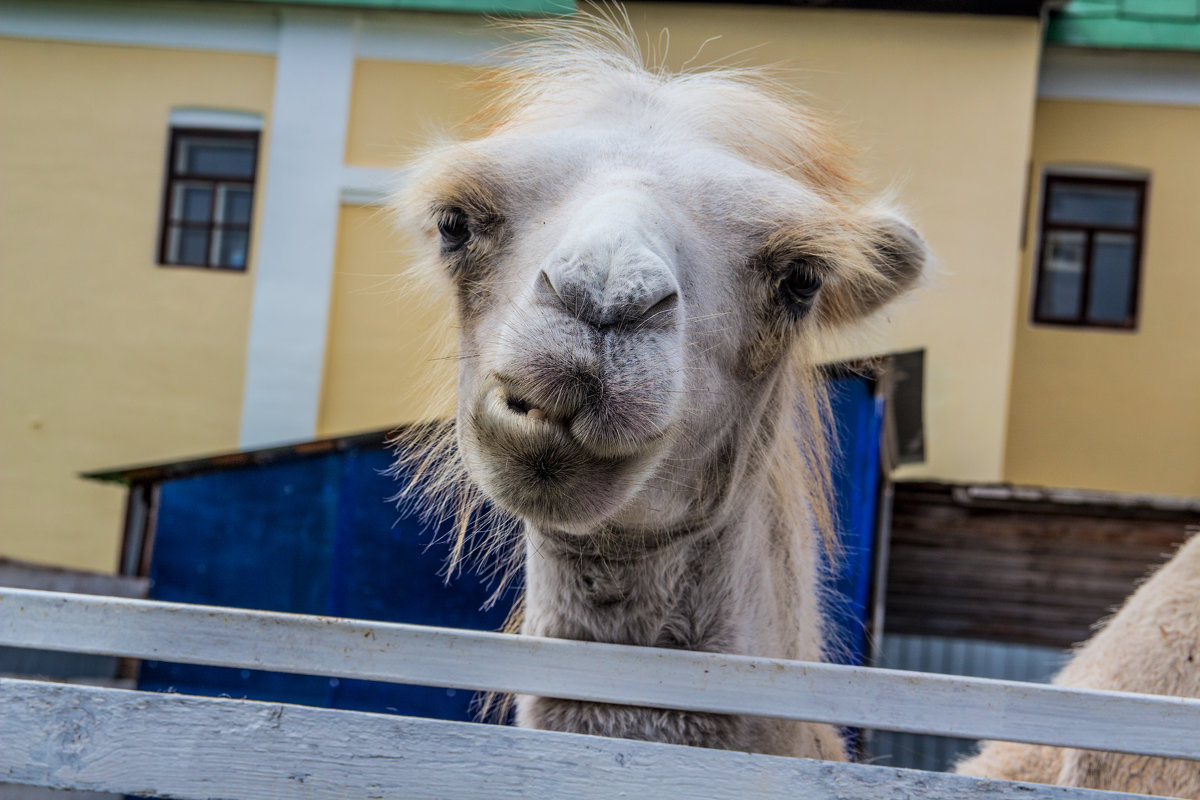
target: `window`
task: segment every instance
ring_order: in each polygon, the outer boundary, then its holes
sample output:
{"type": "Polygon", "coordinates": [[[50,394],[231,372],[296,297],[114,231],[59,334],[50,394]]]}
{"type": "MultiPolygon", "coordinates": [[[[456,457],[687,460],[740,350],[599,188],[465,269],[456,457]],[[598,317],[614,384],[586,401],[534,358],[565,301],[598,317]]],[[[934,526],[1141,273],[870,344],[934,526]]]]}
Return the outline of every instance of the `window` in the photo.
{"type": "Polygon", "coordinates": [[[1110,178],[1046,175],[1042,212],[1041,246],[1035,284],[1033,315],[1034,322],[1081,326],[1133,329],[1136,325],[1147,181],[1139,178],[1110,178]]]}
{"type": "Polygon", "coordinates": [[[171,128],[164,206],[159,247],[159,264],[245,271],[249,252],[250,228],[259,136],[258,131],[187,128],[171,128]]]}

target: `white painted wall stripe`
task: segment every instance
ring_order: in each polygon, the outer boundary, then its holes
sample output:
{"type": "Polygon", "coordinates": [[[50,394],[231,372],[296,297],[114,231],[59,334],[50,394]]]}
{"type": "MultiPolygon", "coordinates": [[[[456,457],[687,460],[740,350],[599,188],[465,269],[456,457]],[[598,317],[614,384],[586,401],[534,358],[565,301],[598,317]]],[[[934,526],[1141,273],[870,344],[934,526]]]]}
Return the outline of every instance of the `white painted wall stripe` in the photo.
{"type": "Polygon", "coordinates": [[[253,271],[255,281],[239,445],[248,449],[314,437],[320,400],[335,253],[339,200],[354,61],[355,22],[348,15],[287,9],[283,16],[265,174],[265,195],[253,271]]]}
{"type": "MultiPolygon", "coordinates": [[[[107,0],[103,3],[74,0],[6,0],[0,7],[0,36],[111,45],[191,49],[268,54],[278,53],[281,9],[249,5],[189,3],[185,2],[159,3],[136,0],[107,0]]],[[[328,14],[355,21],[360,27],[355,55],[365,59],[477,65],[489,62],[512,36],[499,31],[479,14],[438,14],[415,11],[374,11],[370,13],[328,10],[328,14]]]]}
{"type": "Polygon", "coordinates": [[[251,112],[206,108],[174,108],[169,115],[169,123],[171,127],[209,128],[225,130],[250,131],[260,131],[263,126],[262,116],[255,112],[251,112]]]}
{"type": "Polygon", "coordinates": [[[197,3],[111,2],[100,3],[72,0],[6,0],[0,6],[0,36],[115,45],[161,47],[256,53],[273,53],[277,50],[278,10],[225,4],[216,7],[197,3]]]}
{"type": "Polygon", "coordinates": [[[342,172],[342,184],[340,196],[342,204],[379,206],[385,204],[391,196],[403,185],[404,176],[401,171],[382,168],[351,166],[344,166],[342,172]]]}
{"type": "Polygon", "coordinates": [[[1200,105],[1200,53],[1184,53],[1097,50],[1061,47],[1050,47],[1045,50],[1041,63],[1038,86],[1038,96],[1044,98],[1193,106],[1200,105]]]}
{"type": "Polygon", "coordinates": [[[216,796],[238,800],[366,800],[370,798],[515,800],[519,798],[710,800],[752,800],[760,798],[871,800],[915,796],[928,800],[1132,800],[1146,796],[1003,782],[877,766],[845,764],[496,726],[225,699],[192,697],[0,679],[0,776],[26,784],[205,800],[216,796]]]}
{"type": "Polygon", "coordinates": [[[485,689],[657,707],[797,719],[908,732],[1009,740],[1200,759],[1200,700],[1075,689],[1016,682],[520,636],[409,625],[0,588],[0,645],[14,646],[468,689],[485,689]]]}

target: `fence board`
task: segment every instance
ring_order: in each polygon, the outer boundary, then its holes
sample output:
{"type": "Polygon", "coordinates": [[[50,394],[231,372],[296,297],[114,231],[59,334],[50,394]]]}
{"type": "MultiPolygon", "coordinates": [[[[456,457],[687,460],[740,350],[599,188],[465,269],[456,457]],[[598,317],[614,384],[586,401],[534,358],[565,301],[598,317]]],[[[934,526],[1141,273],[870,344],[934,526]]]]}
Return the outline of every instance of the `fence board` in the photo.
{"type": "Polygon", "coordinates": [[[204,800],[215,797],[243,800],[341,800],[451,798],[458,800],[545,797],[702,799],[877,800],[881,797],[918,797],[927,800],[1131,800],[1135,795],[993,781],[884,767],[833,763],[474,724],[256,702],[167,695],[0,679],[0,702],[5,711],[0,729],[0,776],[17,783],[204,800]]]}
{"type": "Polygon", "coordinates": [[[737,713],[969,738],[999,739],[1200,760],[1200,700],[1064,688],[1016,682],[520,636],[389,623],[0,588],[0,645],[96,653],[150,659],[468,689],[481,689],[716,713],[737,713]]]}
{"type": "Polygon", "coordinates": [[[117,576],[53,567],[0,557],[0,586],[5,586],[83,594],[145,598],[148,592],[149,580],[143,577],[117,576]]]}

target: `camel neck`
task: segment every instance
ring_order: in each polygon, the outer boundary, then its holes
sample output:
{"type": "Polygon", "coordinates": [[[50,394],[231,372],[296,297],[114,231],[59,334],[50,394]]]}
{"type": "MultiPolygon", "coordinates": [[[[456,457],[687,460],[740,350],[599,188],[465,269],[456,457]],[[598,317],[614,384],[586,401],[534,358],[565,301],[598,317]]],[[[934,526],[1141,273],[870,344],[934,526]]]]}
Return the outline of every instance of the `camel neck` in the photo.
{"type": "MultiPolygon", "coordinates": [[[[811,660],[819,660],[822,650],[816,588],[814,538],[780,526],[778,510],[770,506],[770,493],[760,486],[760,492],[736,504],[723,525],[656,538],[618,549],[530,529],[526,530],[526,599],[522,632],[532,635],[614,643],[811,660]]],[[[829,758],[844,758],[839,736],[833,728],[785,721],[610,705],[523,695],[517,701],[517,719],[522,726],[713,747],[829,758]]]]}
{"type": "Polygon", "coordinates": [[[768,548],[747,545],[771,540],[759,514],[739,514],[720,526],[634,538],[615,533],[600,540],[527,530],[525,631],[531,635],[721,652],[746,652],[743,620],[748,602],[761,609],[767,588],[761,584],[769,575],[768,548]]]}

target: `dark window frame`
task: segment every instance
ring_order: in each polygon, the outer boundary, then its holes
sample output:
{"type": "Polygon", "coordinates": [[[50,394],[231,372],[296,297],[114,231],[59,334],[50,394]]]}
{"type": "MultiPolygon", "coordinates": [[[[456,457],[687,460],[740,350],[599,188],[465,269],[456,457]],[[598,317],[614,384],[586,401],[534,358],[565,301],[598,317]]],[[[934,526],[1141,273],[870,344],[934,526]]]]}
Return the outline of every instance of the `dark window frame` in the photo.
{"type": "Polygon", "coordinates": [[[1146,212],[1149,177],[1080,175],[1048,171],[1043,175],[1038,248],[1030,313],[1032,323],[1077,328],[1095,328],[1113,330],[1136,331],[1138,327],[1146,221],[1146,212]],[[1128,312],[1124,322],[1088,319],[1088,302],[1092,280],[1092,258],[1096,233],[1115,233],[1132,235],[1134,239],[1132,272],[1128,312]],[[1056,184],[1087,184],[1138,189],[1136,225],[1128,226],[1050,221],[1050,201],[1052,187],[1056,184]],[[1083,271],[1080,289],[1079,315],[1072,317],[1043,315],[1040,310],[1041,300],[1045,286],[1045,263],[1048,253],[1047,234],[1054,231],[1075,232],[1084,234],[1083,271]]]}
{"type": "Polygon", "coordinates": [[[251,251],[254,205],[259,173],[260,130],[252,130],[203,127],[174,126],[169,129],[169,136],[156,260],[159,267],[188,268],[240,273],[248,272],[251,251]],[[202,137],[253,142],[252,176],[196,173],[181,173],[176,168],[181,140],[188,137],[202,137]],[[208,222],[190,223],[171,220],[172,200],[176,184],[181,182],[206,183],[210,184],[211,202],[208,222]],[[169,260],[170,231],[172,227],[187,228],[202,228],[209,232],[205,263],[174,261],[169,260]],[[218,223],[216,219],[218,188],[221,183],[242,185],[249,184],[250,220],[245,223],[218,223]],[[246,253],[245,262],[241,267],[214,263],[212,241],[217,229],[246,232],[246,253]]]}

